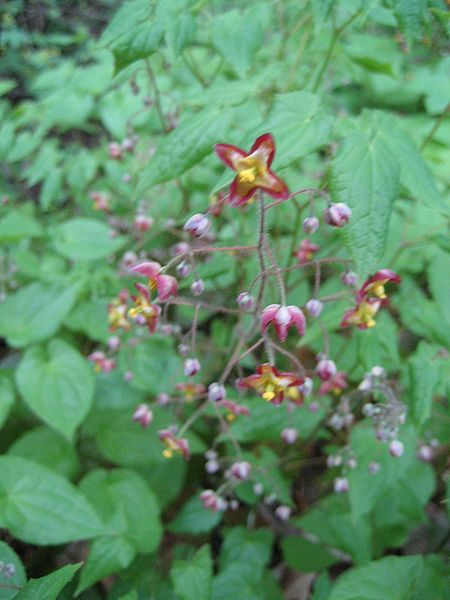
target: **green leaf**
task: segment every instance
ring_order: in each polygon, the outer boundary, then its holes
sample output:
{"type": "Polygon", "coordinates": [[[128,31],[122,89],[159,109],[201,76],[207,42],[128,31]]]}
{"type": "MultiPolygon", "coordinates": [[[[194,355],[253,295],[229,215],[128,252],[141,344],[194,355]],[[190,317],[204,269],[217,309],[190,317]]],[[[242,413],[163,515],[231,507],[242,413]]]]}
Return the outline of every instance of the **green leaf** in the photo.
{"type": "Polygon", "coordinates": [[[379,261],[383,254],[392,206],[398,194],[400,170],[395,157],[378,134],[374,132],[370,135],[364,132],[356,132],[345,138],[331,166],[331,188],[334,201],[346,203],[353,211],[349,222],[343,230],[345,242],[355,263],[357,272],[362,279],[368,274],[377,270],[379,261]]]}
{"type": "Polygon", "coordinates": [[[15,598],[18,600],[44,600],[58,600],[60,592],[73,578],[75,574],[79,569],[82,563],[67,565],[48,575],[37,579],[31,579],[23,588],[15,598]]]}
{"type": "Polygon", "coordinates": [[[122,536],[102,536],[92,541],[90,545],[89,554],[86,562],[81,573],[79,583],[76,590],[76,595],[85,590],[98,581],[108,576],[128,567],[136,555],[136,551],[130,543],[122,536]]]}
{"type": "Polygon", "coordinates": [[[23,210],[13,209],[7,213],[7,215],[3,217],[0,223],[0,242],[16,242],[22,239],[38,237],[42,235],[43,231],[41,226],[33,217],[30,210],[23,210]]]}
{"type": "Polygon", "coordinates": [[[39,201],[43,210],[49,210],[56,202],[61,200],[63,181],[63,173],[61,168],[54,168],[45,179],[41,189],[39,201]]]}
{"type": "Polygon", "coordinates": [[[198,495],[195,495],[188,500],[179,511],[168,527],[169,531],[179,534],[201,535],[210,531],[216,527],[222,519],[223,513],[219,511],[205,510],[198,495]]]}
{"type": "Polygon", "coordinates": [[[53,228],[51,234],[53,245],[57,252],[69,259],[83,261],[87,261],[105,258],[113,254],[123,247],[126,242],[125,238],[120,236],[116,237],[111,237],[111,231],[109,227],[100,221],[86,218],[75,218],[67,221],[53,228]]]}
{"type": "Polygon", "coordinates": [[[322,571],[336,562],[338,558],[329,553],[325,547],[319,543],[314,543],[300,536],[288,536],[282,539],[282,547],[284,559],[290,567],[301,572],[305,573],[322,571]]]}
{"type": "Polygon", "coordinates": [[[213,566],[210,547],[206,544],[199,549],[189,561],[177,560],[173,563],[170,573],[171,579],[173,583],[175,591],[183,600],[211,600],[211,586],[213,566]]]}
{"type": "Polygon", "coordinates": [[[106,342],[111,333],[108,327],[108,319],[107,319],[109,299],[92,298],[85,302],[78,303],[73,311],[66,320],[64,324],[71,329],[75,331],[81,331],[87,335],[90,339],[101,342],[106,342]]]}
{"type": "Polygon", "coordinates": [[[398,124],[398,120],[391,115],[380,111],[364,111],[361,124],[369,130],[375,128],[377,132],[395,158],[395,162],[400,165],[400,182],[407,190],[410,195],[417,200],[425,203],[432,208],[448,215],[450,211],[448,206],[437,188],[435,179],[426,162],[410,137],[398,124]]]}
{"type": "Polygon", "coordinates": [[[27,349],[19,366],[16,377],[19,390],[29,407],[45,422],[59,431],[69,440],[73,438],[76,428],[81,424],[91,407],[94,390],[94,379],[92,367],[75,349],[63,340],[54,339],[46,347],[36,346],[27,349]]]}
{"type": "Polygon", "coordinates": [[[138,345],[134,354],[133,369],[134,375],[133,386],[142,391],[156,395],[162,392],[166,392],[172,390],[177,379],[182,376],[182,361],[175,351],[174,346],[172,341],[166,337],[156,335],[138,345]]]}
{"type": "Polygon", "coordinates": [[[186,115],[182,118],[179,125],[171,132],[161,139],[155,155],[150,161],[138,185],[137,194],[147,193],[153,185],[177,178],[213,151],[213,145],[225,137],[231,121],[231,113],[229,109],[208,108],[197,113],[186,115]]]}
{"type": "Polygon", "coordinates": [[[18,591],[14,587],[8,588],[8,586],[16,586],[19,588],[23,586],[26,582],[26,574],[20,558],[5,542],[0,541],[0,560],[5,565],[12,564],[15,570],[13,576],[7,576],[2,570],[0,573],[0,600],[11,600],[17,595],[18,591]]]}
{"type": "Polygon", "coordinates": [[[172,50],[176,56],[180,55],[186,47],[194,41],[197,26],[194,16],[188,12],[182,12],[181,14],[177,14],[175,18],[168,19],[166,26],[166,38],[172,50]]]}
{"type": "Polygon", "coordinates": [[[274,542],[274,534],[268,529],[262,529],[250,530],[244,527],[239,526],[226,530],[220,556],[220,565],[221,571],[233,563],[249,564],[253,566],[255,570],[259,570],[262,575],[263,568],[269,563],[272,553],[272,546],[274,542]]]}
{"type": "Polygon", "coordinates": [[[159,47],[163,36],[164,30],[161,24],[157,22],[153,23],[149,21],[135,26],[115,40],[112,48],[115,61],[115,75],[131,64],[139,60],[150,57],[159,47]]]}
{"type": "Polygon", "coordinates": [[[0,336],[6,337],[9,345],[16,347],[22,347],[32,343],[43,341],[55,334],[61,323],[72,309],[78,295],[79,287],[75,285],[62,288],[55,285],[45,285],[38,283],[33,283],[20,290],[6,299],[0,306],[0,336]]]}
{"type": "Polygon", "coordinates": [[[448,275],[450,272],[450,254],[442,251],[438,251],[431,260],[428,266],[427,273],[429,286],[433,297],[446,319],[447,323],[450,323],[450,279],[448,275]]]}
{"type": "Polygon", "coordinates": [[[8,448],[8,454],[34,460],[39,463],[50,468],[54,471],[70,479],[74,478],[79,471],[80,466],[77,454],[75,449],[61,434],[46,426],[41,426],[25,432],[8,448]]]}
{"type": "Polygon", "coordinates": [[[14,403],[15,397],[14,389],[12,384],[10,378],[0,372],[0,427],[2,427],[7,419],[11,409],[14,403]]]}
{"type": "Polygon", "coordinates": [[[409,40],[414,40],[419,38],[421,34],[423,17],[427,10],[427,4],[426,0],[394,0],[394,9],[401,28],[404,33],[409,40]]]}
{"type": "Polygon", "coordinates": [[[407,396],[409,409],[414,422],[419,426],[423,424],[430,416],[432,407],[433,395],[438,381],[440,369],[440,362],[437,356],[437,348],[430,345],[423,341],[419,343],[415,352],[408,358],[409,380],[409,392],[407,396]]]}
{"type": "Polygon", "coordinates": [[[9,529],[12,535],[27,543],[42,545],[62,544],[77,540],[88,539],[105,533],[105,528],[92,507],[78,490],[62,476],[31,460],[13,456],[0,456],[0,526],[9,529]]]}
{"type": "Polygon", "coordinates": [[[262,600],[265,598],[264,587],[260,582],[260,573],[254,570],[253,566],[242,563],[233,563],[222,571],[213,579],[212,593],[211,600],[228,600],[232,598],[239,598],[239,600],[262,600]]]}
{"type": "Polygon", "coordinates": [[[338,579],[331,592],[329,600],[361,600],[366,597],[372,600],[406,600],[410,595],[421,575],[423,567],[421,556],[408,556],[406,557],[387,557],[364,566],[350,569],[338,579]]]}

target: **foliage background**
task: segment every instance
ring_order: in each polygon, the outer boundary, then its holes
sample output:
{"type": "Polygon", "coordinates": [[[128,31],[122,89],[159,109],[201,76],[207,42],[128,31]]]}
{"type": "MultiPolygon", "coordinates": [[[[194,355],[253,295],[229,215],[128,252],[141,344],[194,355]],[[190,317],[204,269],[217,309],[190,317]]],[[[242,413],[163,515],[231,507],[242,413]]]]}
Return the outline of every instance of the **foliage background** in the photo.
{"type": "MultiPolygon", "coordinates": [[[[3,338],[0,369],[0,422],[2,426],[0,468],[0,559],[15,566],[13,577],[0,573],[0,599],[46,598],[196,600],[293,598],[296,585],[315,600],[387,599],[444,599],[446,578],[442,555],[448,546],[448,475],[447,466],[450,314],[448,223],[449,100],[448,11],[440,0],[346,0],[229,2],[188,0],[75,2],[9,0],[1,7],[0,104],[1,215],[0,334],[3,338]],[[327,399],[317,414],[300,407],[293,418],[300,433],[300,444],[288,452],[278,439],[287,413],[249,398],[253,416],[236,421],[231,429],[253,463],[269,469],[261,483],[295,511],[289,523],[279,522],[244,483],[237,491],[240,509],[224,515],[203,510],[197,491],[215,484],[204,472],[203,452],[213,443],[208,420],[199,420],[188,434],[194,458],[190,463],[163,459],[156,431],[188,415],[155,406],[152,428],[143,431],[130,421],[135,406],[173,388],[183,372],[173,339],[159,334],[120,348],[115,372],[95,374],[85,357],[108,340],[106,311],[109,300],[130,283],[119,266],[125,251],[143,251],[164,263],[173,244],[183,238],[182,225],[190,214],[206,210],[210,197],[230,181],[211,151],[220,140],[246,147],[265,130],[274,133],[278,147],[275,166],[292,188],[315,187],[330,189],[334,201],[349,203],[354,217],[343,232],[318,231],[323,256],[351,257],[360,278],[386,266],[401,274],[403,282],[375,329],[342,334],[339,327],[343,303],[327,305],[321,320],[330,332],[331,355],[355,386],[373,365],[385,366],[409,412],[401,436],[406,453],[395,461],[375,438],[369,421],[359,413],[348,441],[326,427],[327,399]],[[347,496],[331,492],[332,473],[320,459],[348,442],[358,461],[347,496]],[[137,148],[118,162],[109,157],[107,144],[138,134],[137,148]],[[95,211],[89,194],[96,189],[110,195],[111,215],[95,211]],[[435,440],[437,447],[432,463],[416,460],[416,447],[435,440]],[[138,234],[131,223],[142,212],[155,220],[147,235],[138,234]],[[368,475],[367,466],[374,458],[382,465],[379,476],[368,475]],[[131,369],[135,378],[127,384],[122,376],[131,369]]],[[[231,304],[256,273],[256,259],[220,255],[197,265],[211,302],[231,304]]],[[[199,335],[205,384],[215,380],[236,335],[235,320],[202,312],[199,335]]],[[[288,201],[272,212],[269,227],[279,258],[287,265],[299,240],[302,215],[288,201]]],[[[227,209],[213,223],[217,244],[253,243],[256,211],[227,209]]],[[[312,323],[296,351],[308,365],[323,348],[321,329],[312,323]]],[[[288,301],[302,305],[311,295],[312,281],[303,275],[291,288],[288,301]]],[[[320,291],[324,296],[340,290],[339,272],[330,268],[320,291]]],[[[193,311],[178,308],[172,316],[187,332],[193,311]]],[[[220,452],[233,454],[225,439],[220,452]]],[[[242,367],[251,371],[255,365],[249,358],[242,367]]]]}

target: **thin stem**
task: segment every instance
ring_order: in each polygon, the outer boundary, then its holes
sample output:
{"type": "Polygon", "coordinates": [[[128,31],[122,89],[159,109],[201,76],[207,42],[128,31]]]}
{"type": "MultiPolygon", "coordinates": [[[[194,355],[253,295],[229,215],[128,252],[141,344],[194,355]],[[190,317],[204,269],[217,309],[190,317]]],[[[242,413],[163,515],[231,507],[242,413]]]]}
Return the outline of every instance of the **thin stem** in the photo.
{"type": "Polygon", "coordinates": [[[265,341],[261,338],[243,353],[237,356],[243,344],[239,343],[236,348],[234,353],[227,365],[218,382],[223,384],[226,380],[231,371],[235,364],[239,363],[244,357],[253,352],[265,341]]]}
{"type": "Polygon", "coordinates": [[[290,352],[281,346],[280,346],[271,340],[271,344],[274,349],[278,352],[286,356],[294,363],[301,374],[304,375],[305,371],[305,369],[299,360],[290,352]]]}
{"type": "Polygon", "coordinates": [[[162,267],[162,271],[168,270],[168,269],[182,260],[188,256],[192,254],[206,254],[216,252],[244,252],[248,251],[257,250],[258,246],[237,246],[215,247],[211,247],[207,246],[202,248],[192,248],[185,252],[179,254],[169,261],[166,265],[162,267]]]}
{"type": "Polygon", "coordinates": [[[258,236],[257,249],[260,269],[261,283],[258,294],[256,305],[256,314],[261,308],[262,300],[263,300],[266,277],[265,272],[266,268],[264,254],[265,226],[265,212],[263,196],[260,192],[258,195],[258,236]]]}
{"type": "Polygon", "coordinates": [[[286,306],[286,290],[282,274],[282,270],[277,263],[268,243],[265,240],[264,247],[274,270],[274,273],[277,280],[280,296],[280,303],[282,306],[286,306]]]}
{"type": "Polygon", "coordinates": [[[426,146],[433,138],[438,129],[443,122],[447,114],[450,110],[450,104],[448,104],[444,110],[435,122],[431,130],[422,142],[419,148],[422,151],[426,146]]]}
{"type": "Polygon", "coordinates": [[[239,309],[235,309],[212,304],[203,302],[195,302],[188,299],[178,297],[167,300],[167,304],[184,306],[197,307],[199,309],[203,309],[212,310],[217,312],[221,312],[227,314],[231,314],[240,315],[246,312],[239,309]]]}
{"type": "Polygon", "coordinates": [[[177,435],[178,438],[181,438],[183,435],[189,428],[197,419],[206,408],[208,406],[209,402],[210,401],[205,401],[204,403],[200,405],[184,424],[178,432],[177,435]]]}
{"type": "Polygon", "coordinates": [[[199,70],[194,58],[192,54],[187,52],[187,50],[182,53],[183,60],[190,71],[201,85],[203,88],[207,88],[209,86],[199,70]],[[189,60],[187,59],[189,55],[189,60]]]}
{"type": "Polygon", "coordinates": [[[195,306],[194,313],[193,322],[192,320],[191,337],[191,352],[193,353],[195,352],[196,340],[196,336],[198,321],[198,316],[200,307],[198,301],[195,306]]]}
{"type": "Polygon", "coordinates": [[[168,132],[170,129],[163,112],[160,98],[160,94],[159,89],[157,85],[156,79],[150,64],[150,62],[147,58],[145,61],[146,70],[154,93],[155,101],[155,107],[159,117],[162,125],[165,131],[168,132]]]}

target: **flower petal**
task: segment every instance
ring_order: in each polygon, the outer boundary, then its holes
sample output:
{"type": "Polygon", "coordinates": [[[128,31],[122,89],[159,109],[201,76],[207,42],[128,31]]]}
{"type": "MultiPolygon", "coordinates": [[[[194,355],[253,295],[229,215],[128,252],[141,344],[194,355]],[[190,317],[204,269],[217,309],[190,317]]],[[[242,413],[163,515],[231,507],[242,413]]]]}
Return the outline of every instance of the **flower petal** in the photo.
{"type": "Polygon", "coordinates": [[[290,195],[289,189],[283,180],[274,174],[271,170],[267,170],[267,172],[263,175],[259,175],[255,180],[254,185],[264,190],[268,194],[272,197],[279,199],[288,199],[290,195]]]}
{"type": "Polygon", "coordinates": [[[272,134],[268,133],[260,136],[256,139],[250,151],[249,156],[253,158],[257,158],[263,162],[267,167],[271,166],[274,156],[275,152],[275,142],[272,134]]]}
{"type": "Polygon", "coordinates": [[[161,301],[165,301],[171,296],[176,296],[178,287],[178,283],[174,276],[166,275],[159,275],[156,279],[156,283],[158,295],[161,301]]]}
{"type": "Polygon", "coordinates": [[[140,283],[135,283],[135,286],[137,290],[144,298],[147,302],[150,302],[150,294],[148,288],[144,285],[140,283]]]}
{"type": "Polygon", "coordinates": [[[154,279],[159,274],[161,270],[161,266],[158,262],[154,261],[146,261],[134,265],[129,268],[129,272],[137,273],[146,277],[150,279],[154,279]]]}
{"type": "Polygon", "coordinates": [[[248,185],[242,184],[236,177],[232,183],[230,187],[229,194],[227,201],[230,206],[234,207],[238,207],[246,203],[254,194],[257,188],[252,184],[250,188],[248,185]]]}
{"type": "Polygon", "coordinates": [[[291,318],[291,322],[293,323],[297,330],[300,335],[304,335],[306,326],[306,320],[304,314],[300,308],[293,305],[287,307],[291,318]]]}
{"type": "Polygon", "coordinates": [[[280,308],[280,304],[273,304],[268,306],[262,311],[261,320],[261,330],[263,334],[264,334],[268,326],[273,320],[277,312],[280,308]]]}
{"type": "Polygon", "coordinates": [[[247,156],[246,152],[239,148],[233,145],[223,144],[215,144],[215,151],[218,157],[229,167],[234,170],[238,169],[237,168],[237,162],[242,158],[247,156]]]}

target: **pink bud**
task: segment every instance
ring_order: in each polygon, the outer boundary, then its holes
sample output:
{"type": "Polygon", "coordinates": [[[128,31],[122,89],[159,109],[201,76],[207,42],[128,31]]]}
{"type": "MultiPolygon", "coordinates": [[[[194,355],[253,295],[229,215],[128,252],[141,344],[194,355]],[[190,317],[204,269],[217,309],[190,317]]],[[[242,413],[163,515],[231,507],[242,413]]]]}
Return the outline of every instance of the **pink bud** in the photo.
{"type": "Polygon", "coordinates": [[[304,232],[308,234],[312,234],[316,232],[319,227],[319,222],[318,218],[314,216],[310,216],[310,217],[305,218],[303,222],[303,228],[304,232]]]}
{"type": "Polygon", "coordinates": [[[191,272],[191,268],[189,264],[185,261],[182,261],[177,265],[176,270],[178,275],[183,278],[187,277],[190,273],[191,272]]]}
{"type": "Polygon", "coordinates": [[[311,394],[313,387],[313,382],[311,378],[307,377],[305,377],[304,382],[299,386],[299,390],[304,396],[308,396],[311,394]]]}
{"type": "Polygon", "coordinates": [[[170,398],[168,394],[163,392],[162,392],[158,394],[156,400],[158,405],[161,406],[165,406],[170,403],[170,398]]]}
{"type": "Polygon", "coordinates": [[[107,341],[108,348],[112,351],[114,351],[118,350],[121,344],[121,339],[117,336],[110,336],[107,341]]]}
{"type": "Polygon", "coordinates": [[[342,227],[347,224],[349,220],[352,213],[351,209],[347,205],[343,203],[332,203],[329,207],[324,210],[324,218],[326,222],[330,225],[334,227],[342,227]]]}
{"type": "Polygon", "coordinates": [[[208,386],[208,400],[212,402],[216,402],[224,400],[226,397],[226,393],[224,385],[214,382],[208,386]]]}
{"type": "Polygon", "coordinates": [[[121,146],[117,143],[115,142],[111,142],[108,147],[109,157],[115,160],[121,160],[123,157],[122,150],[121,146]]]}
{"type": "Polygon", "coordinates": [[[419,447],[417,453],[417,457],[421,460],[425,462],[431,462],[434,456],[434,451],[432,447],[432,446],[423,444],[419,447]]]}
{"type": "Polygon", "coordinates": [[[309,402],[308,407],[309,411],[313,413],[317,412],[320,408],[320,404],[317,402],[315,401],[310,403],[309,402]]]}
{"type": "Polygon", "coordinates": [[[190,377],[195,375],[201,370],[201,366],[199,361],[197,359],[193,358],[194,359],[186,359],[185,363],[184,364],[184,372],[185,376],[190,377]]]}
{"type": "Polygon", "coordinates": [[[337,368],[335,363],[330,359],[326,358],[322,358],[318,363],[315,370],[318,376],[324,381],[331,379],[337,372],[337,368]]]}
{"type": "Polygon", "coordinates": [[[374,461],[369,464],[368,470],[370,474],[374,475],[378,473],[380,469],[380,464],[377,462],[374,461]]]}
{"type": "Polygon", "coordinates": [[[281,434],[281,438],[285,443],[290,444],[294,444],[298,438],[298,433],[296,429],[294,428],[286,428],[282,430],[281,434]]]}
{"type": "Polygon", "coordinates": [[[203,292],[205,288],[204,280],[200,279],[196,279],[192,284],[191,286],[191,290],[194,296],[200,296],[203,292]]]}
{"type": "Polygon", "coordinates": [[[351,271],[346,271],[341,275],[341,279],[344,284],[348,286],[352,286],[356,285],[358,279],[356,273],[355,273],[351,271]]]}
{"type": "Polygon", "coordinates": [[[249,477],[251,470],[251,465],[246,461],[241,461],[233,464],[230,469],[230,472],[233,478],[244,481],[249,477]]]}
{"type": "Polygon", "coordinates": [[[237,304],[242,308],[248,311],[250,311],[254,309],[255,303],[253,296],[252,296],[246,292],[243,292],[238,295],[237,300],[237,304]]]}
{"type": "Polygon", "coordinates": [[[398,440],[393,440],[389,445],[389,451],[392,456],[397,458],[402,456],[404,452],[404,445],[398,440]]]}
{"type": "Polygon", "coordinates": [[[150,217],[148,217],[144,215],[137,215],[135,218],[134,223],[133,225],[136,230],[141,232],[145,232],[154,224],[154,220],[150,217]]]}
{"type": "Polygon", "coordinates": [[[214,459],[215,460],[208,460],[205,465],[205,469],[208,474],[213,474],[219,471],[219,465],[218,461],[214,459]]]}
{"type": "Polygon", "coordinates": [[[133,372],[129,371],[126,371],[124,374],[124,380],[125,382],[129,382],[133,380],[134,376],[133,372]]]}
{"type": "Polygon", "coordinates": [[[186,242],[179,242],[172,247],[170,251],[171,255],[176,256],[182,254],[184,254],[189,251],[189,244],[186,242]]]}
{"type": "Polygon", "coordinates": [[[227,506],[226,502],[215,492],[212,490],[204,490],[200,495],[200,499],[204,508],[213,510],[214,511],[221,511],[226,510],[227,506]]]}
{"type": "Polygon", "coordinates": [[[148,427],[151,422],[153,418],[153,413],[146,404],[140,404],[136,409],[133,415],[133,421],[138,422],[143,428],[148,427]]]}
{"type": "Polygon", "coordinates": [[[349,482],[347,478],[343,477],[336,477],[334,481],[334,491],[337,493],[345,493],[349,491],[349,482]]]}
{"type": "Polygon", "coordinates": [[[316,299],[310,299],[306,304],[306,308],[308,312],[312,317],[319,317],[323,309],[323,304],[320,300],[316,299]]]}
{"type": "Polygon", "coordinates": [[[192,235],[200,238],[207,234],[211,226],[211,223],[209,217],[203,214],[199,213],[190,217],[184,226],[184,230],[188,232],[192,235]]]}

